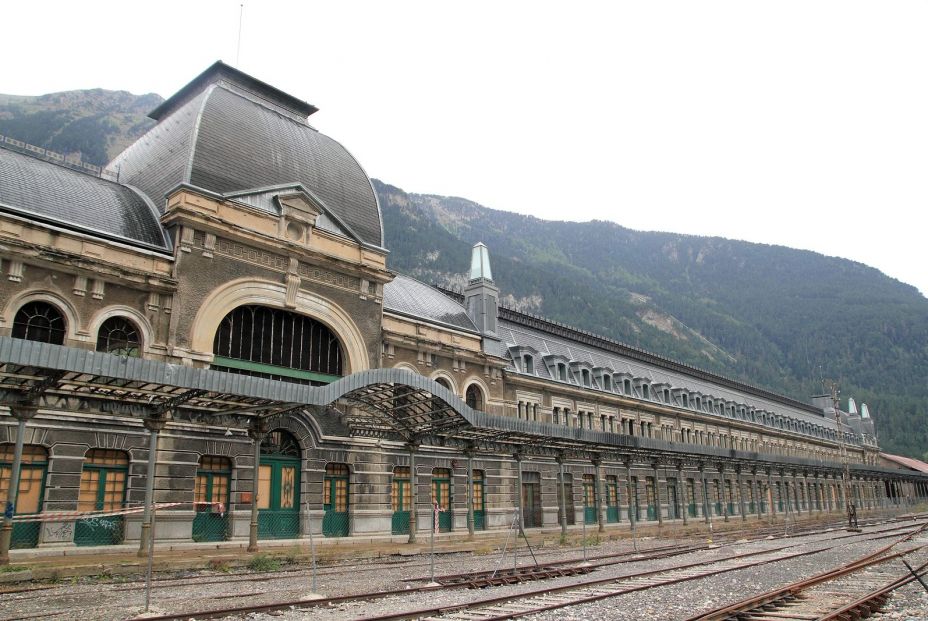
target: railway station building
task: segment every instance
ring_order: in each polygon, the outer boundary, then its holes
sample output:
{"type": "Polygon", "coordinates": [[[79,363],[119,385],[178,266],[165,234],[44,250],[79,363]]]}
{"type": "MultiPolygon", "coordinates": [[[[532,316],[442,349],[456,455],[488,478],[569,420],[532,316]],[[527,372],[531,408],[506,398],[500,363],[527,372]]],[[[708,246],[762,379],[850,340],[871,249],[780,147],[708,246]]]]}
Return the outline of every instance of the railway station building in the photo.
{"type": "Polygon", "coordinates": [[[144,551],[154,511],[158,542],[290,539],[325,537],[415,538],[431,528],[470,535],[509,527],[614,529],[702,520],[750,520],[844,511],[847,502],[864,511],[925,496],[928,473],[881,456],[869,410],[823,396],[806,403],[574,328],[501,306],[487,246],[475,244],[464,293],[444,291],[388,269],[380,209],[369,177],[345,147],[308,124],[315,107],[220,62],[211,67],[150,113],[157,124],[97,175],[75,170],[0,138],[0,498],[6,502],[2,548],[138,543],[144,551]]]}

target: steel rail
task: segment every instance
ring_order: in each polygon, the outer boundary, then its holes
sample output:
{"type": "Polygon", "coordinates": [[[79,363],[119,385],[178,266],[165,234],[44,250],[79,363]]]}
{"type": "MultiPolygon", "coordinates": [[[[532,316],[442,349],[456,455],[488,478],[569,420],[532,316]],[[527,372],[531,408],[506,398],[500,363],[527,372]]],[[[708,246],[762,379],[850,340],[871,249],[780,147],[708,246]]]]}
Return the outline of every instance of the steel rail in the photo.
{"type": "MultiPolygon", "coordinates": [[[[305,608],[357,601],[370,601],[396,595],[406,595],[444,589],[466,587],[466,584],[447,586],[428,586],[340,596],[315,600],[291,600],[272,603],[178,613],[171,613],[159,616],[138,617],[136,621],[181,621],[194,618],[199,619],[210,619],[221,618],[229,615],[253,612],[268,612],[293,608],[305,608]]],[[[657,574],[688,569],[702,565],[714,564],[748,557],[775,553],[801,544],[794,544],[785,546],[682,565],[674,567],[631,574],[617,578],[606,578],[561,588],[559,590],[575,590],[586,586],[632,579],[657,574]]],[[[834,548],[832,546],[742,566],[725,570],[730,571],[764,563],[784,560],[819,553],[834,548]]],[[[482,601],[482,606],[501,599],[516,599],[554,591],[551,587],[506,598],[492,598],[482,601]]],[[[420,610],[412,614],[383,618],[412,618],[422,615],[420,610]]],[[[370,621],[380,617],[366,617],[370,621]]],[[[699,575],[688,579],[694,579],[705,575],[699,575]]],[[[481,601],[473,604],[481,606],[481,601]]]]}
{"type": "Polygon", "coordinates": [[[821,617],[816,621],[845,621],[849,619],[865,618],[882,607],[891,592],[918,579],[918,574],[928,567],[928,561],[914,570],[914,574],[909,573],[854,601],[821,617]]]}
{"type": "Polygon", "coordinates": [[[729,619],[737,619],[739,615],[745,614],[760,607],[769,605],[795,595],[815,585],[842,577],[875,564],[884,562],[902,556],[904,553],[897,553],[887,556],[882,556],[897,545],[906,541],[928,528],[927,523],[899,540],[859,559],[848,565],[830,570],[780,588],[755,596],[740,601],[690,618],[685,621],[723,621],[729,619]]]}

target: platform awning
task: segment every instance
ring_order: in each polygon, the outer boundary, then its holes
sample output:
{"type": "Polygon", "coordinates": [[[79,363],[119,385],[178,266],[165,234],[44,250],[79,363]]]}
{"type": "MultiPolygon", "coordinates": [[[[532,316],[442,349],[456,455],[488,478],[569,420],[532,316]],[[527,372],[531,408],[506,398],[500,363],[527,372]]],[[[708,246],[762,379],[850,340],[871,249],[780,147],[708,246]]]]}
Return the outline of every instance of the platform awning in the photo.
{"type": "MultiPolygon", "coordinates": [[[[123,416],[145,417],[172,408],[189,421],[217,425],[247,425],[257,419],[304,408],[336,407],[351,436],[386,438],[410,443],[468,447],[488,452],[548,456],[560,454],[581,458],[601,457],[612,460],[659,460],[666,463],[737,463],[758,467],[835,470],[840,464],[659,440],[494,415],[472,409],[461,398],[429,378],[404,369],[371,369],[352,374],[322,387],[229,373],[0,336],[0,404],[11,405],[37,399],[36,406],[52,410],[72,411],[81,407],[123,416]]],[[[900,472],[876,466],[853,465],[855,472],[900,472]]]]}

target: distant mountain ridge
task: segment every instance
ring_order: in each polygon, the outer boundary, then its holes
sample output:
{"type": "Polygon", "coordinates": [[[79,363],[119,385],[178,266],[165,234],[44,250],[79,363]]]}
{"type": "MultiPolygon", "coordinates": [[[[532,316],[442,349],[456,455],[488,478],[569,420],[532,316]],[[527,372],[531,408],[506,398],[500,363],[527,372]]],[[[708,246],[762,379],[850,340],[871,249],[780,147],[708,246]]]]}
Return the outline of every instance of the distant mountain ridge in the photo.
{"type": "Polygon", "coordinates": [[[123,91],[111,91],[98,89],[54,93],[32,97],[0,94],[0,134],[11,136],[21,141],[59,153],[101,167],[155,124],[146,115],[164,99],[153,93],[139,96],[123,91]]]}
{"type": "MultiPolygon", "coordinates": [[[[719,374],[760,386],[806,402],[821,389],[821,377],[840,379],[843,395],[871,405],[883,449],[922,458],[928,450],[928,301],[917,290],[860,263],[792,249],[717,238],[634,231],[611,222],[554,222],[487,208],[464,198],[409,193],[374,179],[382,210],[390,268],[454,290],[464,287],[471,244],[481,240],[490,247],[494,275],[506,305],[602,335],[719,374]]],[[[162,97],[94,89],[28,97],[0,95],[0,134],[66,154],[79,154],[84,161],[101,166],[155,123],[145,115],[162,101],[162,97]]]]}

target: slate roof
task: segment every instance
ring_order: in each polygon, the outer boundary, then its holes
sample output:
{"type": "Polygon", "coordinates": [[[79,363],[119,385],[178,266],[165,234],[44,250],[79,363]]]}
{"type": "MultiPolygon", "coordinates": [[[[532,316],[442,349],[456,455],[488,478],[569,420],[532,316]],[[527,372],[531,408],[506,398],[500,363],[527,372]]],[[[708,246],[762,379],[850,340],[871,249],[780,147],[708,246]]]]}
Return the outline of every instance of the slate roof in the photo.
{"type": "Polygon", "coordinates": [[[265,89],[257,92],[252,78],[217,63],[180,92],[184,97],[171,97],[171,107],[156,109],[159,123],[110,163],[107,170],[119,173],[120,180],[143,190],[159,208],[163,210],[165,194],[182,182],[221,194],[298,182],[309,190],[365,243],[382,248],[383,236],[379,204],[369,178],[356,160],[341,144],[314,129],[295,113],[292,98],[279,101],[268,100],[274,93],[265,89]]]}
{"type": "Polygon", "coordinates": [[[896,463],[912,470],[924,473],[928,473],[928,463],[912,458],[884,453],[880,452],[880,456],[888,461],[896,463]]]}
{"type": "Polygon", "coordinates": [[[157,212],[143,195],[129,187],[9,150],[0,147],[0,209],[67,228],[102,237],[169,252],[170,243],[159,221],[157,212]]]}
{"type": "MultiPolygon", "coordinates": [[[[568,360],[588,363],[592,367],[606,367],[617,373],[627,373],[636,378],[647,378],[652,384],[661,383],[699,393],[717,400],[721,399],[792,417],[825,428],[835,428],[834,421],[809,411],[805,408],[796,407],[746,391],[737,390],[681,372],[677,372],[599,348],[577,342],[567,338],[501,318],[499,322],[498,334],[506,346],[516,346],[533,347],[541,356],[552,355],[564,355],[568,360]]],[[[551,381],[557,381],[542,360],[537,360],[534,365],[534,376],[551,381]]],[[[513,373],[521,372],[511,363],[507,371],[513,373]]],[[[510,357],[507,351],[504,357],[510,357]]]]}
{"type": "Polygon", "coordinates": [[[468,316],[464,307],[460,303],[432,287],[407,276],[397,275],[395,279],[384,286],[384,310],[452,327],[461,330],[477,333],[477,329],[468,316]]]}

